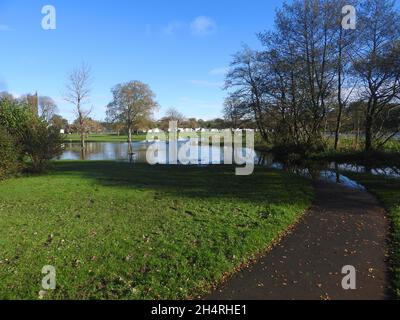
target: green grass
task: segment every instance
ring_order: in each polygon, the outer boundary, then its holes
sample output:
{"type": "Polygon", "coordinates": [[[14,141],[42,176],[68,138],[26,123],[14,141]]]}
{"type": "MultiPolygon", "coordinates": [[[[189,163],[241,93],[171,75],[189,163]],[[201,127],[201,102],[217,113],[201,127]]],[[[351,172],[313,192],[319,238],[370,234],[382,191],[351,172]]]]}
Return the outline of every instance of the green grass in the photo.
{"type": "Polygon", "coordinates": [[[345,173],[364,185],[371,193],[375,194],[385,207],[388,213],[392,225],[391,248],[392,253],[391,255],[393,267],[393,274],[394,278],[393,283],[394,290],[397,298],[400,299],[400,180],[365,174],[357,174],[345,173]]]}
{"type": "MultiPolygon", "coordinates": [[[[92,142],[115,142],[113,143],[128,142],[128,136],[126,135],[106,134],[91,134],[86,137],[85,141],[89,143],[92,142]]],[[[81,138],[79,134],[73,134],[71,135],[65,135],[64,141],[68,143],[79,143],[81,138]]],[[[193,132],[191,133],[180,133],[177,138],[200,138],[200,133],[193,132]]],[[[204,139],[209,139],[211,146],[213,142],[211,138],[219,134],[217,133],[205,132],[207,133],[201,133],[201,137],[204,139]]],[[[148,138],[146,134],[140,134],[138,135],[133,135],[133,142],[139,142],[144,141],[148,138]]],[[[255,149],[265,151],[266,149],[265,145],[259,143],[260,139],[256,135],[255,149]]],[[[221,135],[220,140],[221,147],[223,146],[224,140],[223,135],[221,135]]],[[[170,139],[168,133],[166,133],[166,139],[170,139]]],[[[244,135],[243,139],[243,143],[247,142],[244,135]]]]}
{"type": "MultiPolygon", "coordinates": [[[[341,136],[339,142],[338,152],[360,152],[364,150],[364,143],[363,136],[357,145],[355,137],[341,136]]],[[[379,151],[392,153],[396,152],[400,152],[400,139],[393,138],[385,144],[385,146],[379,151]]],[[[329,137],[326,141],[328,150],[334,151],[334,137],[329,137]]]]}
{"type": "MultiPolygon", "coordinates": [[[[119,136],[115,134],[91,134],[86,137],[86,142],[127,142],[128,140],[128,136],[126,135],[121,135],[119,136]]],[[[80,142],[80,135],[76,134],[71,134],[73,135],[65,135],[65,141],[68,142],[76,142],[76,143],[80,142]]],[[[134,135],[133,137],[133,141],[142,141],[146,140],[146,135],[142,134],[140,135],[134,135]]]]}
{"type": "Polygon", "coordinates": [[[353,152],[355,151],[342,152],[328,151],[328,152],[312,154],[309,156],[308,160],[320,162],[329,162],[334,161],[338,163],[349,163],[358,165],[362,165],[372,167],[381,167],[400,166],[400,153],[392,152],[375,151],[367,152],[353,152]]]}
{"type": "Polygon", "coordinates": [[[43,265],[53,265],[57,271],[57,290],[48,293],[45,299],[179,299],[202,296],[216,283],[258,254],[263,252],[300,218],[312,201],[313,191],[309,180],[258,167],[254,175],[247,177],[234,176],[234,167],[175,167],[136,165],[108,162],[62,162],[54,164],[54,171],[46,175],[26,177],[2,182],[0,188],[0,299],[37,299],[41,284],[43,265]]]}

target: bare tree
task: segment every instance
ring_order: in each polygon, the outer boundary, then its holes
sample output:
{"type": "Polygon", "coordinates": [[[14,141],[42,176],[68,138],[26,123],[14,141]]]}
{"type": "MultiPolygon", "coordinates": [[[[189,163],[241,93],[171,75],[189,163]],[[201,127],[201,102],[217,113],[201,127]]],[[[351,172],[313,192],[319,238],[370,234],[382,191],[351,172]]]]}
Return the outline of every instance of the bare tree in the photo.
{"type": "Polygon", "coordinates": [[[176,121],[180,123],[184,122],[185,120],[185,116],[175,108],[172,107],[168,109],[166,113],[165,118],[169,120],[170,121],[176,121]]]}
{"type": "Polygon", "coordinates": [[[138,123],[150,118],[155,110],[158,106],[157,102],[155,100],[155,95],[148,85],[138,81],[133,81],[123,84],[119,84],[112,89],[113,99],[107,106],[107,117],[109,122],[116,123],[125,123],[128,133],[129,151],[132,152],[132,131],[138,123]]]}
{"type": "Polygon", "coordinates": [[[342,25],[342,12],[341,8],[347,5],[347,0],[328,0],[327,10],[330,10],[332,18],[333,37],[332,41],[336,46],[337,49],[335,55],[334,60],[336,76],[337,100],[335,134],[334,149],[337,150],[339,146],[341,130],[342,128],[343,115],[348,105],[357,85],[357,79],[351,75],[351,65],[353,54],[355,47],[356,37],[357,31],[351,29],[345,30],[342,25]]]}
{"type": "Polygon", "coordinates": [[[263,62],[259,53],[245,46],[243,50],[234,55],[234,58],[231,64],[231,69],[226,76],[225,89],[232,89],[235,91],[230,95],[235,97],[241,103],[239,104],[242,108],[242,112],[246,110],[251,113],[256,123],[262,137],[266,141],[268,141],[268,132],[266,126],[266,112],[267,104],[265,100],[264,79],[264,73],[263,62]]]}
{"type": "Polygon", "coordinates": [[[244,123],[247,121],[251,121],[252,120],[247,117],[248,112],[246,106],[242,105],[242,101],[233,94],[231,95],[225,99],[223,113],[226,121],[230,124],[231,128],[232,129],[236,129],[240,127],[244,123]]]}
{"type": "Polygon", "coordinates": [[[166,112],[164,117],[159,121],[159,125],[161,129],[166,131],[169,129],[171,121],[175,121],[179,124],[183,126],[188,124],[184,115],[175,108],[171,107],[166,112]]]}
{"type": "Polygon", "coordinates": [[[332,98],[333,86],[335,78],[335,70],[334,65],[335,51],[332,42],[335,31],[332,27],[333,10],[329,10],[331,4],[326,0],[295,0],[290,3],[284,3],[283,8],[277,11],[274,31],[259,34],[259,38],[265,47],[265,51],[262,56],[264,61],[262,65],[262,90],[264,99],[267,103],[267,108],[269,123],[273,125],[274,139],[277,144],[287,144],[312,146],[321,144],[323,130],[329,107],[328,103],[332,98]]]}
{"type": "Polygon", "coordinates": [[[90,90],[91,80],[91,69],[86,63],[82,63],[79,67],[75,68],[68,76],[68,81],[66,87],[65,101],[69,102],[75,106],[75,110],[77,117],[79,125],[78,130],[80,135],[81,141],[81,147],[83,151],[85,147],[85,121],[91,112],[91,110],[85,110],[84,105],[88,103],[89,98],[91,89],[90,90]]]}
{"type": "Polygon", "coordinates": [[[356,4],[361,3],[358,13],[357,30],[345,30],[342,25],[343,16],[342,9],[348,3],[344,0],[294,0],[286,3],[277,11],[274,30],[258,34],[264,48],[264,52],[257,52],[246,48],[234,56],[226,81],[226,88],[231,89],[229,105],[224,108],[229,117],[238,113],[255,121],[261,134],[266,141],[271,137],[276,145],[289,145],[323,148],[325,144],[324,134],[329,128],[335,135],[335,149],[338,149],[340,135],[343,128],[361,133],[360,126],[365,125],[366,150],[382,146],[400,131],[400,120],[396,121],[400,106],[400,17],[393,0],[355,0],[356,4]],[[345,119],[355,110],[351,105],[359,99],[359,107],[366,109],[362,115],[356,109],[357,119],[349,128],[350,119],[345,119]]]}
{"type": "Polygon", "coordinates": [[[54,115],[56,114],[57,110],[57,106],[54,100],[51,98],[47,96],[40,96],[38,100],[38,107],[39,117],[40,117],[47,122],[50,123],[54,115]]]}
{"type": "Polygon", "coordinates": [[[361,99],[366,103],[365,116],[365,150],[369,151],[376,147],[381,147],[395,135],[400,132],[400,125],[398,124],[389,132],[383,129],[386,125],[394,111],[400,107],[400,14],[395,8],[393,0],[365,0],[360,11],[359,25],[360,33],[357,54],[355,58],[354,68],[355,72],[361,83],[360,90],[361,99]]]}

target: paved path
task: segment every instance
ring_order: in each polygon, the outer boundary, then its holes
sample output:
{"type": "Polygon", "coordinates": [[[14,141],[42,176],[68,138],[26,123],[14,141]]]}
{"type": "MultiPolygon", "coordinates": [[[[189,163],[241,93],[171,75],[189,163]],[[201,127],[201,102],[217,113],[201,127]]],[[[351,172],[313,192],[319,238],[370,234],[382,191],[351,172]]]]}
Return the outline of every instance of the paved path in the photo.
{"type": "Polygon", "coordinates": [[[316,200],[313,206],[295,229],[292,234],[288,236],[275,248],[253,266],[237,274],[207,298],[211,300],[230,300],[234,299],[247,300],[311,300],[330,299],[334,300],[363,299],[369,300],[384,299],[389,297],[389,287],[386,246],[389,229],[385,213],[374,197],[363,191],[352,190],[344,186],[322,182],[317,182],[315,186],[316,190],[316,200]],[[342,290],[342,268],[346,265],[353,265],[357,271],[357,290],[351,291],[342,290]]]}

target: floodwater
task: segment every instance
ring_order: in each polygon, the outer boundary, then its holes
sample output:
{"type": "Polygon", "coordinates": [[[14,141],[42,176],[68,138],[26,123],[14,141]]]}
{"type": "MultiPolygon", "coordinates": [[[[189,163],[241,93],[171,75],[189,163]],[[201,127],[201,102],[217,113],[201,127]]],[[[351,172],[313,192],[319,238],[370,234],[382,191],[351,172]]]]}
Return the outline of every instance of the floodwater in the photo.
{"type": "MultiPolygon", "coordinates": [[[[247,149],[243,149],[238,152],[249,157],[254,158],[255,165],[268,167],[312,178],[316,180],[320,179],[335,183],[339,183],[354,189],[365,189],[342,173],[347,171],[361,173],[368,173],[390,177],[400,178],[400,168],[392,167],[381,168],[360,166],[351,164],[325,163],[309,163],[306,165],[295,165],[277,161],[271,153],[255,152],[247,149]]],[[[147,151],[150,146],[155,146],[158,142],[137,142],[133,143],[132,154],[129,153],[129,143],[101,142],[86,143],[85,152],[82,152],[79,143],[66,143],[64,146],[64,152],[57,160],[75,160],[98,161],[119,161],[135,163],[147,163],[147,151]]],[[[208,146],[199,146],[196,141],[192,141],[189,148],[184,152],[189,158],[190,164],[197,165],[224,164],[224,148],[219,146],[218,147],[208,146]]],[[[167,150],[160,148],[157,154],[158,158],[160,164],[170,164],[167,150]]],[[[187,144],[188,140],[183,140],[178,142],[178,151],[187,144]]]]}

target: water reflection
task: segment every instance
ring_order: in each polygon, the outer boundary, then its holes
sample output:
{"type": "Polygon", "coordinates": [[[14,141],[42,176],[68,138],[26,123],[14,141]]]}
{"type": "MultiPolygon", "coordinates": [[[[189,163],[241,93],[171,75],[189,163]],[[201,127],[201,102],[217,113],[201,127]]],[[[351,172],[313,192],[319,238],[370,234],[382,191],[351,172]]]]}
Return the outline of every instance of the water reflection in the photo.
{"type": "MultiPolygon", "coordinates": [[[[158,142],[138,142],[132,143],[131,149],[128,143],[105,143],[96,142],[92,143],[86,143],[86,148],[82,151],[79,143],[68,143],[64,145],[64,152],[57,160],[76,160],[99,161],[128,161],[132,163],[147,163],[147,151],[150,146],[155,146],[158,150],[157,157],[160,164],[170,164],[168,145],[164,149],[162,144],[158,142]]],[[[185,157],[190,164],[202,165],[217,164],[224,164],[225,152],[224,148],[211,146],[203,146],[199,145],[199,141],[192,141],[188,149],[183,153],[185,157]]],[[[251,150],[243,148],[239,151],[242,157],[248,156],[257,159],[258,156],[251,150]]],[[[188,140],[182,140],[178,142],[178,151],[182,152],[182,147],[187,145],[188,140]]],[[[264,160],[257,160],[261,164],[264,160]]]]}
{"type": "MultiPolygon", "coordinates": [[[[323,179],[323,180],[342,184],[354,189],[362,189],[364,188],[341,173],[348,171],[358,173],[367,173],[391,177],[400,178],[400,169],[396,167],[391,167],[381,168],[347,164],[316,162],[311,162],[299,163],[275,159],[271,153],[257,152],[255,153],[247,149],[238,150],[244,155],[247,154],[254,158],[256,165],[282,170],[291,173],[308,177],[317,180],[323,179]]],[[[68,143],[64,145],[64,153],[57,159],[62,160],[114,161],[128,161],[134,163],[147,163],[147,151],[150,146],[158,142],[133,142],[131,152],[128,143],[116,143],[112,142],[108,143],[95,142],[86,144],[86,148],[82,151],[79,143],[68,143]]],[[[217,164],[224,164],[224,147],[200,146],[198,141],[193,141],[187,150],[187,155],[192,155],[189,158],[190,164],[202,165],[217,164]]],[[[166,150],[160,150],[158,156],[161,164],[169,164],[170,160],[168,156],[168,146],[166,150]]],[[[187,140],[181,140],[178,144],[178,151],[187,143],[187,140]]]]}
{"type": "MultiPolygon", "coordinates": [[[[62,155],[57,160],[76,160],[99,161],[129,161],[129,143],[103,143],[95,142],[93,143],[86,143],[84,151],[83,149],[82,151],[79,143],[66,143],[64,151],[62,155]]],[[[134,149],[132,157],[135,156],[136,162],[145,162],[146,159],[145,156],[147,148],[146,145],[134,144],[134,149]]]]}

